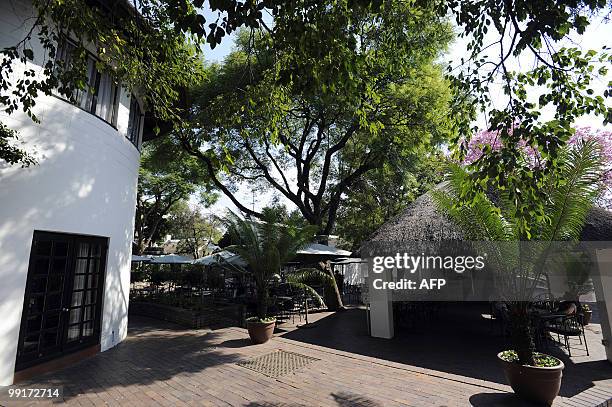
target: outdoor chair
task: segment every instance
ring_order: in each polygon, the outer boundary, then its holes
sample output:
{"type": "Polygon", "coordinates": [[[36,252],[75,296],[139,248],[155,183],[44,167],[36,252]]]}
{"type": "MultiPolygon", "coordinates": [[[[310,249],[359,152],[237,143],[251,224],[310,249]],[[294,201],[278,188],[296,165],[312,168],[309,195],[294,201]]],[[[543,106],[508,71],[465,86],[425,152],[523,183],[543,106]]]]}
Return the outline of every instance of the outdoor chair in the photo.
{"type": "Polygon", "coordinates": [[[301,323],[302,319],[302,315],[306,313],[305,305],[306,297],[303,295],[297,295],[293,297],[291,303],[291,307],[288,311],[288,313],[292,318],[292,323],[296,323],[295,322],[296,315],[301,323]]]}
{"type": "Polygon", "coordinates": [[[584,338],[584,345],[588,356],[589,352],[584,328],[580,316],[576,314],[572,314],[549,321],[545,324],[545,328],[549,332],[557,334],[559,339],[561,335],[564,339],[564,343],[570,357],[571,357],[571,348],[569,338],[573,337],[577,337],[582,345],[584,338]]]}
{"type": "Polygon", "coordinates": [[[284,297],[275,297],[275,301],[277,313],[276,311],[276,317],[279,321],[283,322],[289,319],[291,311],[294,307],[293,300],[283,296],[284,297]]]}
{"type": "Polygon", "coordinates": [[[533,308],[541,309],[551,311],[555,310],[558,305],[557,301],[555,300],[553,296],[547,293],[537,295],[532,303],[533,308]]]}

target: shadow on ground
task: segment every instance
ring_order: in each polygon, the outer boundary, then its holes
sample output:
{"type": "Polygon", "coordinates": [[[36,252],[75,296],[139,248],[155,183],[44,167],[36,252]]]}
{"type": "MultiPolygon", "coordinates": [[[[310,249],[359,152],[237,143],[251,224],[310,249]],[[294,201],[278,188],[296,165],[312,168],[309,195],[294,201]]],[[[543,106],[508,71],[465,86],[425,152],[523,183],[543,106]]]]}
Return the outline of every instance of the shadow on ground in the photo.
{"type": "Polygon", "coordinates": [[[537,404],[524,401],[513,394],[489,393],[480,393],[472,396],[469,401],[470,401],[471,406],[476,407],[542,407],[542,404],[537,404]]]}
{"type": "MultiPolygon", "coordinates": [[[[112,388],[157,383],[163,386],[164,382],[178,375],[200,372],[214,366],[237,362],[243,359],[239,355],[220,351],[224,347],[232,347],[220,342],[219,336],[213,331],[194,331],[177,336],[176,331],[188,331],[177,325],[141,317],[133,317],[130,321],[130,334],[127,339],[114,348],[82,361],[65,369],[36,377],[34,383],[64,387],[64,400],[67,401],[81,394],[102,392],[112,388]]],[[[234,347],[249,345],[241,341],[237,341],[234,347]]]]}
{"type": "MultiPolygon", "coordinates": [[[[381,403],[375,401],[367,397],[348,392],[339,392],[330,394],[339,407],[384,407],[381,403]]],[[[304,407],[307,405],[292,403],[281,403],[259,402],[251,402],[244,407],[304,407]]]]}
{"type": "MultiPolygon", "coordinates": [[[[366,310],[356,308],[334,314],[320,320],[310,329],[299,329],[281,335],[285,338],[343,351],[457,375],[503,384],[507,384],[495,355],[509,346],[501,334],[499,326],[481,315],[489,311],[485,304],[467,304],[449,305],[440,314],[439,319],[423,322],[411,330],[398,331],[392,340],[369,337],[367,330],[366,310]]],[[[602,346],[597,342],[602,338],[592,335],[589,344],[592,356],[588,359],[583,347],[576,342],[572,351],[578,363],[569,358],[566,353],[553,345],[546,352],[562,359],[566,366],[560,396],[571,397],[594,386],[593,381],[612,379],[612,365],[604,359],[602,346]]],[[[475,400],[482,405],[498,405],[485,403],[487,397],[503,397],[497,396],[478,395],[485,400],[475,400]]]]}

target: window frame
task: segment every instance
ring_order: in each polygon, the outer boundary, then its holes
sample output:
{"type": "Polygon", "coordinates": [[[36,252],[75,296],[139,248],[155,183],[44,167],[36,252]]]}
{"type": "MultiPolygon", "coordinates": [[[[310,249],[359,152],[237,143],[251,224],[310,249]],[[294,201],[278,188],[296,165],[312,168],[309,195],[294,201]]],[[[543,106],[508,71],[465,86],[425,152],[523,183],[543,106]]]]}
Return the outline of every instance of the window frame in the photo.
{"type": "Polygon", "coordinates": [[[140,151],[140,142],[144,119],[144,113],[140,105],[138,98],[132,93],[130,97],[130,106],[129,111],[128,126],[126,132],[126,138],[140,151]],[[134,138],[133,131],[137,126],[136,134],[134,138]],[[138,122],[136,127],[133,122],[138,122]]]}
{"type": "MultiPolygon", "coordinates": [[[[117,131],[118,114],[120,102],[121,85],[111,81],[111,89],[116,88],[114,99],[111,103],[113,111],[111,115],[111,121],[106,120],[106,118],[97,114],[99,107],[98,98],[100,91],[99,86],[103,75],[99,72],[95,66],[96,62],[100,61],[95,54],[88,50],[86,50],[88,58],[92,60],[94,65],[94,74],[95,78],[93,84],[95,90],[91,96],[91,100],[88,106],[82,107],[79,99],[85,92],[89,92],[90,87],[86,90],[75,89],[75,102],[73,102],[59,92],[54,92],[52,95],[57,98],[68,103],[73,106],[92,115],[106,123],[117,131]]],[[[63,38],[56,48],[64,50],[67,44],[75,49],[77,45],[75,42],[67,38],[63,38]]],[[[66,51],[56,53],[56,61],[60,56],[66,58],[66,51]]]]}

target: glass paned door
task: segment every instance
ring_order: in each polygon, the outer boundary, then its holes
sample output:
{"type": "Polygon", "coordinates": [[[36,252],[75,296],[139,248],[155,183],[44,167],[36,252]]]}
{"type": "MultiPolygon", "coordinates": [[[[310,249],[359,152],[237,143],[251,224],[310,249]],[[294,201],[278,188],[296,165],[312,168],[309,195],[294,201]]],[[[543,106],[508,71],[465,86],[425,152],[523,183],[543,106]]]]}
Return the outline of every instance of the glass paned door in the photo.
{"type": "Polygon", "coordinates": [[[102,295],[107,242],[106,238],[93,237],[35,231],[33,241],[25,295],[17,358],[17,371],[83,347],[98,343],[100,334],[100,303],[102,295]]]}
{"type": "Polygon", "coordinates": [[[67,336],[67,343],[81,343],[94,336],[95,330],[97,310],[100,308],[98,302],[99,298],[98,291],[99,287],[97,283],[100,276],[100,269],[102,250],[102,246],[98,243],[87,241],[80,241],[76,249],[76,262],[71,299],[70,303],[67,336]]]}

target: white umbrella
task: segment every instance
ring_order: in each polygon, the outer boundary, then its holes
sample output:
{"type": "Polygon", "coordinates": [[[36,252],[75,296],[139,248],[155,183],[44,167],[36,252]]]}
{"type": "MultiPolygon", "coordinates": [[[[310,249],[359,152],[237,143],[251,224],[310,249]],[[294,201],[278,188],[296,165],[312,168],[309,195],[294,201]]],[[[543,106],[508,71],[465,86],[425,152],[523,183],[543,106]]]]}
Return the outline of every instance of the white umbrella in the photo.
{"type": "Polygon", "coordinates": [[[331,263],[336,265],[357,264],[362,263],[366,263],[368,262],[364,259],[358,258],[339,258],[337,259],[332,261],[331,263]]]}
{"type": "Polygon", "coordinates": [[[152,258],[151,263],[158,264],[187,264],[192,263],[192,259],[182,256],[174,254],[170,254],[166,255],[158,256],[152,258]]]}
{"type": "Polygon", "coordinates": [[[218,266],[228,265],[244,267],[248,264],[240,256],[232,252],[225,250],[219,252],[194,260],[192,264],[208,265],[206,266],[215,265],[220,265],[218,266]]]}
{"type": "Polygon", "coordinates": [[[334,247],[322,244],[314,243],[310,243],[303,248],[297,251],[297,255],[312,255],[332,257],[347,257],[351,255],[351,252],[334,247]]]}
{"type": "Polygon", "coordinates": [[[152,260],[151,256],[148,256],[132,255],[132,262],[149,262],[152,260]]]}
{"type": "Polygon", "coordinates": [[[213,252],[221,249],[220,247],[212,243],[208,243],[206,246],[206,248],[209,252],[213,252]]]}

